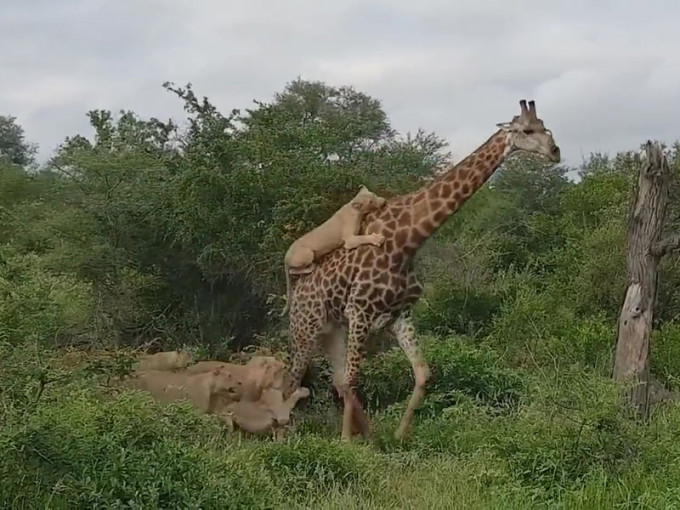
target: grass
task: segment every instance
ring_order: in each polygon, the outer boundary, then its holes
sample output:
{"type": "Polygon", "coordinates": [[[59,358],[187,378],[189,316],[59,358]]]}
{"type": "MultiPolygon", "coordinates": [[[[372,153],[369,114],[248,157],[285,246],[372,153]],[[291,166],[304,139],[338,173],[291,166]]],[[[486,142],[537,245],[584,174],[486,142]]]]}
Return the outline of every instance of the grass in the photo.
{"type": "Polygon", "coordinates": [[[411,436],[399,443],[392,436],[403,410],[402,384],[385,385],[384,378],[395,378],[402,367],[397,350],[368,361],[363,391],[369,398],[380,393],[390,405],[372,400],[372,440],[345,444],[339,441],[337,408],[323,399],[326,389],[322,380],[313,381],[317,401],[305,404],[296,415],[297,429],[284,443],[226,434],[214,417],[197,415],[188,404],[158,405],[142,392],[111,390],[100,384],[129,364],[125,351],[105,355],[55,352],[36,361],[34,353],[17,348],[3,352],[0,380],[0,498],[8,508],[376,508],[669,508],[680,506],[680,441],[680,405],[670,404],[657,408],[646,425],[625,419],[618,403],[617,388],[605,378],[577,367],[550,373],[522,371],[500,366],[492,352],[450,339],[425,347],[437,374],[426,401],[417,414],[411,436]],[[40,379],[49,381],[37,398],[40,379]]]}

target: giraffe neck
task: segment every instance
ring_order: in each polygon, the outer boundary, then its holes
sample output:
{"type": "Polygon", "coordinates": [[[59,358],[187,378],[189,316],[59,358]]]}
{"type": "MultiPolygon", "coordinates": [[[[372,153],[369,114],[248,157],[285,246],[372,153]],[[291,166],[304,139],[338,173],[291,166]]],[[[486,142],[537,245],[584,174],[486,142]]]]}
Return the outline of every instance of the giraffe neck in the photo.
{"type": "Polygon", "coordinates": [[[386,249],[394,254],[402,254],[396,262],[400,264],[411,258],[425,241],[481,187],[501,164],[510,151],[509,136],[507,132],[499,130],[467,157],[445,173],[416,192],[391,199],[383,210],[366,218],[366,231],[373,232],[380,231],[386,236],[386,249]]]}

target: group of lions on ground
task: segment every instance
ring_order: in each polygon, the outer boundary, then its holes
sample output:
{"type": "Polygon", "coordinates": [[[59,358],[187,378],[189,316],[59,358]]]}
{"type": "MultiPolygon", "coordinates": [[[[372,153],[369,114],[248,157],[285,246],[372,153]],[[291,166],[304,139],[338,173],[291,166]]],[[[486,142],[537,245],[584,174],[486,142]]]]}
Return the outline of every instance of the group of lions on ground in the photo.
{"type": "Polygon", "coordinates": [[[240,364],[217,361],[201,361],[193,364],[193,358],[189,352],[179,350],[158,353],[141,358],[135,371],[127,382],[129,387],[149,392],[155,400],[165,403],[188,399],[201,413],[214,414],[233,432],[235,424],[241,429],[254,434],[270,434],[279,440],[290,419],[290,413],[299,400],[310,395],[307,388],[300,387],[287,399],[282,398],[288,370],[281,361],[269,356],[255,356],[246,363],[240,364]]]}

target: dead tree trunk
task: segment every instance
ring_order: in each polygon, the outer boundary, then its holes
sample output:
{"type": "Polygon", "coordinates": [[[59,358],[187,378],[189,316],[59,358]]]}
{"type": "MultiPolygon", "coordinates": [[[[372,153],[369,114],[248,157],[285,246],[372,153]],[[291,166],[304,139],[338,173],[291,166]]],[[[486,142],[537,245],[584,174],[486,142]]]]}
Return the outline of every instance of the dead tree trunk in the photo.
{"type": "Polygon", "coordinates": [[[627,396],[632,407],[640,417],[648,416],[649,376],[649,344],[652,327],[654,302],[656,297],[658,264],[662,256],[680,245],[680,240],[675,235],[661,241],[664,220],[669,199],[670,177],[670,167],[660,145],[649,141],[646,145],[646,160],[640,170],[629,218],[627,269],[627,287],[618,325],[618,338],[613,373],[614,379],[632,384],[627,396]]]}

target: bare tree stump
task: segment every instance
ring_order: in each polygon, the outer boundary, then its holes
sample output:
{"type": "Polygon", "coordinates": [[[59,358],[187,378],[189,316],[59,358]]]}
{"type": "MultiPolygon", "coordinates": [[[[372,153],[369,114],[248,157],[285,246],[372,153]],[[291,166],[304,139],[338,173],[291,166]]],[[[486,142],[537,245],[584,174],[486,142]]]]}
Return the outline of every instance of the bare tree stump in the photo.
{"type": "Polygon", "coordinates": [[[642,417],[647,417],[649,405],[649,347],[657,285],[658,263],[663,255],[674,249],[676,237],[672,236],[665,240],[660,240],[669,197],[671,175],[669,165],[660,145],[649,141],[646,145],[646,160],[641,167],[629,217],[627,268],[627,286],[618,326],[618,338],[613,373],[614,380],[631,383],[631,388],[627,394],[628,400],[637,414],[642,417]]]}

